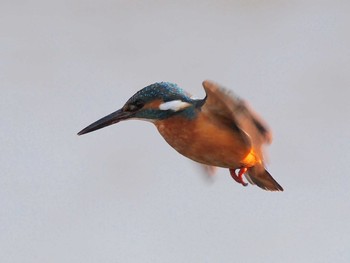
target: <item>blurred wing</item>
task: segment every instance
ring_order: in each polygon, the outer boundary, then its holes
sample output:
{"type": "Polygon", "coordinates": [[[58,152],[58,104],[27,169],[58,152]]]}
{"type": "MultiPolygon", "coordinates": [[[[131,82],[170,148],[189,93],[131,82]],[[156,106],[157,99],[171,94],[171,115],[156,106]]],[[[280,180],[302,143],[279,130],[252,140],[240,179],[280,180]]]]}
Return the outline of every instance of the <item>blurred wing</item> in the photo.
{"type": "Polygon", "coordinates": [[[261,160],[263,160],[262,145],[266,143],[269,144],[272,140],[272,135],[270,130],[266,124],[258,114],[249,107],[247,103],[224,88],[213,82],[207,80],[203,82],[203,86],[207,94],[206,102],[202,108],[210,111],[217,117],[226,122],[231,122],[240,130],[249,135],[249,140],[261,160]]]}
{"type": "Polygon", "coordinates": [[[205,102],[201,109],[212,121],[217,123],[219,127],[222,127],[230,129],[236,134],[247,147],[251,148],[251,141],[249,136],[242,128],[239,124],[239,121],[235,113],[235,109],[238,104],[238,99],[232,96],[230,96],[228,91],[220,87],[216,84],[207,80],[202,83],[206,94],[205,102]]]}

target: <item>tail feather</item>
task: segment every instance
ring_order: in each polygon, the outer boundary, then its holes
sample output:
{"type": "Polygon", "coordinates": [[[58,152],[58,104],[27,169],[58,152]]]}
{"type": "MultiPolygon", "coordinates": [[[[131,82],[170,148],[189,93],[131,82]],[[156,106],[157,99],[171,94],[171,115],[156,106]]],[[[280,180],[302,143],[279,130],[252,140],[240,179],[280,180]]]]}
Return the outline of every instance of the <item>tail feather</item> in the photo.
{"type": "Polygon", "coordinates": [[[249,168],[246,173],[245,176],[249,182],[250,183],[259,187],[265,190],[272,191],[283,191],[283,187],[279,185],[265,168],[261,165],[256,165],[256,166],[249,168]]]}

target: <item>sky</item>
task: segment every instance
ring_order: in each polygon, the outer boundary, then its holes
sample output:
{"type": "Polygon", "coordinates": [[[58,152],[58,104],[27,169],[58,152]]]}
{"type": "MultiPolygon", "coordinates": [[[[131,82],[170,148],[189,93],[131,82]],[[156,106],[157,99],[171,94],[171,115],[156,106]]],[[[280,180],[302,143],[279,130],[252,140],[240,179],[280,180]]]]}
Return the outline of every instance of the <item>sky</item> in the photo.
{"type": "Polygon", "coordinates": [[[346,1],[256,1],[111,1],[6,1],[0,1],[0,147],[0,260],[5,263],[24,262],[307,262],[349,262],[350,258],[350,125],[349,119],[350,73],[350,3],[346,1]],[[255,186],[243,187],[233,181],[226,169],[219,169],[217,175],[209,181],[204,175],[200,166],[180,155],[165,142],[152,124],[136,120],[122,123],[80,137],[75,134],[89,124],[118,109],[139,89],[157,81],[171,81],[200,99],[205,95],[201,82],[205,79],[215,80],[245,99],[263,116],[273,130],[273,143],[268,148],[268,170],[284,188],[284,192],[273,193],[264,191],[255,186]]]}

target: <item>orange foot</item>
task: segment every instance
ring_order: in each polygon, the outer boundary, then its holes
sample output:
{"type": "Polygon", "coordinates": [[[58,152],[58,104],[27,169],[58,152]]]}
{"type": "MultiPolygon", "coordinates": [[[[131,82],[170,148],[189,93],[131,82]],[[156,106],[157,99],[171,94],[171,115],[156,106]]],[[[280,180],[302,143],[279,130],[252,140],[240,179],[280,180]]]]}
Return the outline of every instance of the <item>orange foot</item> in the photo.
{"type": "Polygon", "coordinates": [[[229,169],[231,176],[236,182],[242,184],[243,186],[247,186],[248,184],[249,183],[245,183],[243,179],[243,175],[247,170],[247,168],[241,168],[238,173],[238,175],[236,175],[235,171],[237,170],[235,169],[229,169]]]}

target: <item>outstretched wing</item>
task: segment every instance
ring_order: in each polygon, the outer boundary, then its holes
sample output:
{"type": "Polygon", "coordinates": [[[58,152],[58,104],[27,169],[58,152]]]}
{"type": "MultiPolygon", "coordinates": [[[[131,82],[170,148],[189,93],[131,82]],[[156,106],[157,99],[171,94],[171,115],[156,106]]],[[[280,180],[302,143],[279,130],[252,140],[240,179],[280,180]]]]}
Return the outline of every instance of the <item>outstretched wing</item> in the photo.
{"type": "Polygon", "coordinates": [[[264,144],[270,144],[272,140],[272,135],[270,130],[267,125],[262,119],[247,103],[224,88],[213,82],[209,81],[204,81],[203,86],[207,94],[206,101],[202,109],[212,116],[225,124],[235,128],[235,130],[240,132],[247,145],[250,145],[261,161],[261,163],[257,163],[254,167],[250,167],[245,174],[245,176],[250,183],[258,186],[263,189],[273,191],[283,191],[283,189],[266,170],[263,162],[264,158],[262,148],[264,144]]]}
{"type": "Polygon", "coordinates": [[[226,128],[231,129],[241,141],[245,147],[249,148],[252,146],[250,137],[242,128],[236,115],[235,110],[239,103],[238,98],[230,95],[228,91],[220,87],[215,83],[209,81],[205,81],[202,83],[206,93],[205,102],[201,109],[211,120],[213,122],[218,124],[218,127],[223,126],[226,128]]]}
{"type": "Polygon", "coordinates": [[[207,95],[206,102],[202,109],[207,111],[220,121],[232,126],[234,128],[243,132],[248,139],[246,139],[247,143],[250,143],[254,150],[259,156],[260,159],[263,160],[262,145],[271,143],[272,139],[272,135],[270,130],[266,124],[258,114],[243,100],[236,96],[231,92],[213,82],[207,80],[202,83],[207,95]]]}

